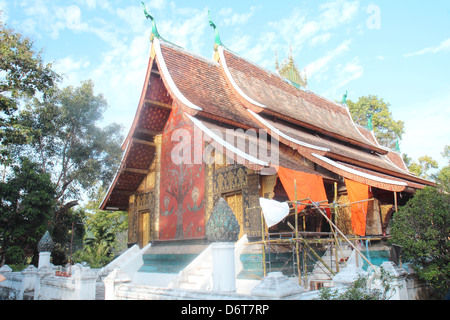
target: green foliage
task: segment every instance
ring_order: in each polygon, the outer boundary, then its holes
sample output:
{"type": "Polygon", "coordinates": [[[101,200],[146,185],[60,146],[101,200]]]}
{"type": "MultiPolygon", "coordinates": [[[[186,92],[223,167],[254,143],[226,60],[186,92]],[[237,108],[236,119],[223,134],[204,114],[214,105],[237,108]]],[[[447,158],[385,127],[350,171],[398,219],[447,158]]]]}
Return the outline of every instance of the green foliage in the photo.
{"type": "MultiPolygon", "coordinates": [[[[51,64],[44,65],[40,55],[34,51],[32,41],[0,23],[0,133],[0,162],[6,166],[21,167],[28,172],[29,177],[20,181],[20,188],[16,169],[3,171],[8,172],[14,171],[7,183],[1,185],[2,193],[0,224],[0,240],[1,246],[0,257],[6,258],[7,248],[20,247],[27,256],[31,247],[35,246],[46,229],[51,233],[56,246],[52,255],[55,264],[66,263],[72,237],[72,225],[73,223],[75,247],[81,245],[84,233],[84,226],[78,222],[84,219],[84,211],[74,210],[82,194],[94,195],[98,186],[108,186],[121,159],[121,127],[114,123],[102,129],[98,124],[108,105],[102,94],[94,94],[94,83],[90,81],[82,82],[79,87],[57,88],[57,82],[60,78],[52,69],[51,64]],[[21,163],[21,158],[28,158],[32,167],[27,163],[21,163]],[[42,182],[45,175],[46,183],[42,182]],[[51,206],[46,207],[47,201],[51,206]]],[[[13,260],[22,255],[11,249],[10,254],[13,260]]]]}
{"type": "Polygon", "coordinates": [[[54,220],[52,227],[53,232],[52,236],[54,244],[54,248],[52,252],[52,257],[54,265],[63,265],[70,261],[70,253],[82,248],[83,246],[83,241],[86,231],[82,221],[85,219],[85,211],[78,207],[69,209],[66,213],[58,215],[54,220]]]}
{"type": "Polygon", "coordinates": [[[436,179],[437,187],[444,192],[450,193],[450,145],[445,145],[443,153],[442,151],[442,156],[447,159],[447,166],[446,166],[440,170],[440,172],[436,175],[436,179]]]}
{"type": "Polygon", "coordinates": [[[86,211],[86,217],[85,224],[90,236],[86,237],[86,244],[90,245],[93,243],[106,243],[111,249],[112,253],[119,253],[124,247],[120,235],[128,229],[128,214],[124,211],[102,211],[98,209],[106,193],[105,189],[100,188],[95,199],[90,201],[89,201],[85,207],[86,211]]]}
{"type": "Polygon", "coordinates": [[[1,145],[0,154],[0,161],[5,164],[9,154],[8,145],[13,143],[16,144],[22,144],[27,142],[27,132],[26,128],[22,128],[17,122],[16,112],[22,99],[30,98],[38,94],[44,98],[52,94],[59,77],[51,68],[51,64],[44,65],[41,58],[40,54],[34,51],[33,46],[33,42],[29,39],[0,23],[0,73],[3,77],[0,80],[0,138],[1,145]]]}
{"type": "Polygon", "coordinates": [[[393,278],[387,271],[380,267],[379,276],[372,280],[370,274],[364,275],[360,274],[356,280],[344,290],[333,289],[329,288],[323,288],[320,290],[318,300],[387,300],[394,294],[396,289],[391,286],[393,278]],[[375,282],[378,282],[378,286],[374,286],[375,282]]]}
{"type": "Polygon", "coordinates": [[[447,159],[449,166],[450,164],[450,145],[446,145],[444,148],[443,152],[441,153],[443,157],[447,159]]]}
{"type": "Polygon", "coordinates": [[[429,173],[430,168],[431,169],[436,169],[439,167],[437,161],[436,161],[429,156],[424,155],[426,156],[419,157],[418,162],[414,161],[410,163],[408,167],[409,171],[419,177],[426,179],[430,179],[431,177],[429,173]]]}
{"type": "Polygon", "coordinates": [[[128,224],[127,213],[122,211],[102,211],[98,210],[95,214],[88,214],[88,218],[86,223],[87,227],[92,234],[92,238],[96,241],[103,241],[110,244],[114,243],[116,239],[116,235],[125,230],[127,230],[128,224]]]}
{"type": "Polygon", "coordinates": [[[357,102],[353,102],[350,100],[346,100],[353,119],[356,123],[366,128],[370,116],[372,116],[372,124],[375,136],[380,144],[389,148],[394,149],[396,148],[397,136],[400,140],[404,132],[404,122],[394,120],[389,109],[390,104],[385,102],[381,99],[373,95],[360,97],[357,102]]]}
{"type": "Polygon", "coordinates": [[[0,206],[0,235],[1,255],[7,255],[7,263],[22,263],[25,255],[36,254],[36,247],[37,243],[48,228],[53,215],[55,204],[54,196],[55,188],[48,174],[39,169],[38,165],[32,162],[27,158],[21,158],[18,165],[13,166],[13,175],[5,182],[0,182],[0,193],[1,197],[0,206]]]}
{"type": "Polygon", "coordinates": [[[426,281],[435,288],[438,294],[444,294],[450,289],[450,252],[449,248],[450,230],[450,194],[442,193],[437,188],[426,187],[425,189],[417,191],[414,197],[394,215],[391,225],[392,242],[402,246],[402,257],[404,261],[409,262],[420,278],[426,281]]]}
{"type": "Polygon", "coordinates": [[[120,125],[114,124],[101,129],[97,124],[107,107],[106,101],[101,94],[95,95],[93,81],[84,81],[81,86],[75,88],[71,86],[57,92],[51,98],[44,102],[34,99],[20,114],[19,121],[22,126],[30,129],[30,140],[29,147],[22,149],[22,152],[36,159],[44,170],[52,173],[52,178],[57,187],[57,198],[62,200],[79,197],[80,190],[94,192],[99,183],[109,185],[121,156],[121,150],[120,146],[122,138],[120,125]]]}
{"type": "Polygon", "coordinates": [[[71,225],[75,222],[75,240],[81,240],[84,233],[84,227],[78,223],[83,220],[84,212],[73,210],[77,205],[82,192],[92,196],[99,185],[109,185],[121,156],[121,128],[115,124],[103,128],[99,127],[98,123],[107,107],[107,103],[102,95],[94,94],[94,85],[92,81],[85,81],[78,87],[69,87],[55,91],[53,95],[44,101],[35,99],[25,106],[19,115],[18,120],[22,126],[28,128],[29,143],[26,147],[22,147],[15,153],[26,155],[36,161],[41,169],[49,172],[56,189],[54,195],[57,205],[54,211],[53,228],[52,236],[55,243],[55,249],[53,256],[55,265],[66,263],[70,249],[67,244],[71,241],[71,225]]]}
{"type": "Polygon", "coordinates": [[[436,178],[436,180],[438,188],[444,192],[450,193],[450,166],[445,166],[447,167],[442,168],[438,174],[436,178]]]}
{"type": "Polygon", "coordinates": [[[75,252],[73,259],[75,263],[87,262],[91,268],[100,268],[106,265],[111,262],[114,256],[113,255],[108,244],[103,242],[93,243],[90,245],[85,246],[82,250],[75,252]]]}

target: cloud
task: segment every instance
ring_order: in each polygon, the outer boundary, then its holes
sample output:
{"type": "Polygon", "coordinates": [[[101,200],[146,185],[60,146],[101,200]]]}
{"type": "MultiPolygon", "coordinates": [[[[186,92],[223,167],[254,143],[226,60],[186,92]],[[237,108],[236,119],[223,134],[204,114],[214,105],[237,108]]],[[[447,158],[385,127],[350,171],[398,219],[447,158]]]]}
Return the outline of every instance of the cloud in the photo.
{"type": "Polygon", "coordinates": [[[353,60],[343,65],[342,64],[338,64],[335,69],[336,69],[336,77],[335,81],[337,85],[336,89],[344,87],[348,83],[361,77],[364,72],[364,68],[360,64],[359,58],[355,57],[353,60]]]}
{"type": "Polygon", "coordinates": [[[346,91],[346,87],[350,82],[358,79],[362,77],[364,73],[364,69],[360,62],[359,56],[352,59],[352,60],[342,64],[337,64],[333,69],[328,72],[322,77],[327,81],[328,89],[322,94],[325,96],[333,99],[336,97],[340,97],[346,91]]]}
{"type": "Polygon", "coordinates": [[[320,5],[317,12],[311,12],[311,10],[300,8],[294,8],[289,16],[278,21],[272,21],[268,23],[268,27],[272,29],[284,43],[284,50],[287,50],[291,44],[295,45],[293,51],[294,56],[299,54],[304,45],[309,45],[313,47],[327,44],[332,37],[333,30],[339,31],[340,28],[352,22],[358,13],[359,7],[359,1],[333,0],[320,5]]]}
{"type": "Polygon", "coordinates": [[[131,6],[124,8],[116,8],[116,15],[127,23],[131,28],[132,32],[140,32],[146,28],[150,28],[151,25],[149,20],[147,21],[144,17],[144,15],[141,7],[137,6],[131,6]],[[141,17],[141,19],[137,19],[136,17],[141,17]]]}
{"type": "Polygon", "coordinates": [[[65,8],[62,8],[62,19],[65,19],[66,24],[65,25],[68,29],[77,31],[82,30],[87,30],[88,26],[87,23],[82,23],[81,20],[81,10],[78,6],[74,5],[71,5],[65,8]]]}
{"type": "Polygon", "coordinates": [[[70,85],[74,86],[78,86],[81,81],[86,80],[83,76],[85,75],[88,70],[90,63],[89,59],[85,57],[83,58],[76,58],[69,56],[64,58],[56,60],[53,65],[55,71],[59,74],[63,76],[63,85],[66,86],[70,85]]]}
{"type": "Polygon", "coordinates": [[[310,43],[314,48],[314,46],[327,43],[331,38],[331,33],[327,32],[319,35],[312,38],[310,43]]]}
{"type": "Polygon", "coordinates": [[[438,53],[443,51],[445,52],[446,51],[450,52],[450,38],[448,38],[440,43],[438,46],[425,48],[417,52],[404,54],[404,57],[411,57],[425,54],[429,53],[433,54],[438,53]]]}
{"type": "Polygon", "coordinates": [[[233,13],[233,9],[231,8],[224,8],[219,11],[219,15],[224,16],[226,17],[222,20],[224,21],[224,26],[231,26],[242,25],[248,22],[249,19],[253,16],[257,9],[257,7],[253,6],[251,7],[250,8],[250,12],[241,14],[235,13],[233,13]]]}
{"type": "Polygon", "coordinates": [[[0,0],[0,22],[6,22],[8,19],[8,13],[7,15],[8,7],[8,3],[6,1],[2,0],[1,2],[0,0]]]}
{"type": "Polygon", "coordinates": [[[207,10],[203,9],[204,10],[185,8],[177,8],[176,11],[183,14],[187,14],[188,9],[189,11],[188,19],[176,19],[172,20],[166,19],[162,21],[158,25],[158,30],[162,37],[166,39],[170,39],[170,41],[180,46],[200,54],[204,44],[204,37],[205,31],[209,28],[207,10]]]}
{"type": "Polygon", "coordinates": [[[349,46],[351,42],[350,40],[345,40],[337,47],[333,50],[329,51],[326,55],[314,61],[306,66],[306,70],[308,78],[317,77],[326,72],[330,63],[337,57],[343,53],[349,50],[349,46]]]}
{"type": "MultiPolygon", "coordinates": [[[[288,16],[279,20],[270,21],[260,27],[251,34],[243,34],[239,28],[233,33],[233,37],[225,42],[230,44],[230,48],[244,57],[265,67],[272,69],[275,62],[275,50],[280,53],[287,52],[292,44],[293,55],[297,56],[305,44],[314,47],[327,44],[332,38],[333,31],[353,20],[359,10],[359,1],[333,0],[319,6],[317,12],[312,12],[303,8],[294,7],[288,16]]],[[[248,22],[258,9],[258,7],[251,7],[248,13],[238,14],[230,7],[224,7],[219,12],[219,16],[225,16],[223,25],[232,26],[239,26],[248,22]]],[[[348,50],[349,41],[345,41],[336,50],[310,64],[308,69],[315,74],[327,66],[331,60],[342,52],[348,50]]],[[[311,72],[307,71],[308,77],[311,72]]]]}
{"type": "Polygon", "coordinates": [[[82,6],[84,6],[91,10],[99,8],[104,10],[108,10],[110,13],[113,12],[113,9],[111,5],[108,0],[77,0],[78,3],[82,6]]]}
{"type": "Polygon", "coordinates": [[[25,16],[21,21],[16,23],[20,24],[20,29],[30,35],[32,35],[38,38],[42,38],[42,30],[49,34],[52,39],[58,39],[60,35],[60,32],[66,29],[76,32],[88,31],[89,27],[88,23],[82,21],[82,11],[80,7],[76,5],[61,6],[56,2],[42,0],[28,1],[24,0],[17,4],[24,9],[19,9],[25,16]]]}
{"type": "Polygon", "coordinates": [[[75,60],[73,57],[64,57],[66,58],[59,59],[55,61],[54,66],[56,70],[60,73],[64,74],[69,72],[78,71],[81,69],[85,69],[89,67],[90,63],[88,58],[80,58],[75,60]]]}
{"type": "Polygon", "coordinates": [[[322,29],[326,30],[335,28],[343,24],[349,23],[356,15],[358,11],[359,7],[359,1],[351,1],[338,0],[334,1],[331,1],[321,5],[320,6],[321,13],[319,19],[322,29]]]}

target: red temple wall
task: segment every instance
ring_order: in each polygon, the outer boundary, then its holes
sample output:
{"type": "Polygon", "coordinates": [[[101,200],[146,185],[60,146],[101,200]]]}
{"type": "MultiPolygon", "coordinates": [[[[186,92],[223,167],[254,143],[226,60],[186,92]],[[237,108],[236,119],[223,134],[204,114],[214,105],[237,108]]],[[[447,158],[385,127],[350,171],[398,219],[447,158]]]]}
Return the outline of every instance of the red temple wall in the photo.
{"type": "Polygon", "coordinates": [[[194,159],[201,159],[203,142],[200,137],[194,135],[194,127],[183,119],[181,108],[174,102],[172,111],[164,130],[162,138],[161,163],[160,202],[159,237],[161,240],[178,239],[196,239],[204,237],[205,221],[205,166],[203,161],[194,161],[194,159]]]}

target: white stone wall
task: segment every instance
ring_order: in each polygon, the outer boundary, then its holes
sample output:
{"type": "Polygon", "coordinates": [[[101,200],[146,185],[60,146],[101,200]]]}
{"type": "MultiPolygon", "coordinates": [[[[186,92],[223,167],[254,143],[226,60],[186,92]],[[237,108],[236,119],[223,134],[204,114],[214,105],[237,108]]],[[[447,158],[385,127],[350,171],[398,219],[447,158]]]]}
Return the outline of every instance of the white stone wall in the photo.
{"type": "Polygon", "coordinates": [[[12,272],[8,266],[4,266],[0,269],[0,273],[6,277],[6,281],[0,282],[0,296],[2,299],[15,300],[22,300],[25,293],[33,293],[34,300],[94,300],[96,292],[97,272],[89,268],[78,265],[72,266],[72,273],[70,277],[63,277],[54,275],[56,270],[52,265],[38,269],[33,266],[29,266],[21,272],[12,272]]]}

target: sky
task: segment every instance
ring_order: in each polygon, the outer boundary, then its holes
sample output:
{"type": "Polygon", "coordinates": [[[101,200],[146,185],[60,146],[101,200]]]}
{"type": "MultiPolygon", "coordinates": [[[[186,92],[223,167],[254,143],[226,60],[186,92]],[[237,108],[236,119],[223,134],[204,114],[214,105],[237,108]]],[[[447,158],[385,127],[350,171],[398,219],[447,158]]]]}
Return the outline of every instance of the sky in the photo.
{"type": "MultiPolygon", "coordinates": [[[[281,64],[291,50],[298,67],[305,71],[308,79],[308,89],[327,98],[340,101],[347,90],[349,99],[357,101],[360,96],[375,95],[389,103],[393,118],[405,122],[405,132],[400,143],[401,152],[416,160],[421,156],[428,155],[437,160],[441,168],[447,165],[441,154],[445,146],[450,144],[450,0],[420,1],[416,0],[376,1],[361,0],[299,1],[272,0],[248,1],[192,1],[144,0],[148,11],[156,20],[158,31],[163,38],[184,48],[208,58],[213,58],[214,32],[208,21],[208,9],[220,32],[221,40],[226,47],[245,58],[270,70],[275,70],[275,54],[281,64]]],[[[35,49],[40,51],[44,62],[53,63],[55,71],[64,76],[62,87],[70,85],[77,86],[84,80],[94,80],[96,92],[104,95],[109,105],[102,122],[106,125],[114,122],[122,124],[125,136],[134,117],[142,89],[149,57],[151,22],[145,19],[140,1],[128,0],[0,0],[0,20],[33,40],[35,49]]]]}

